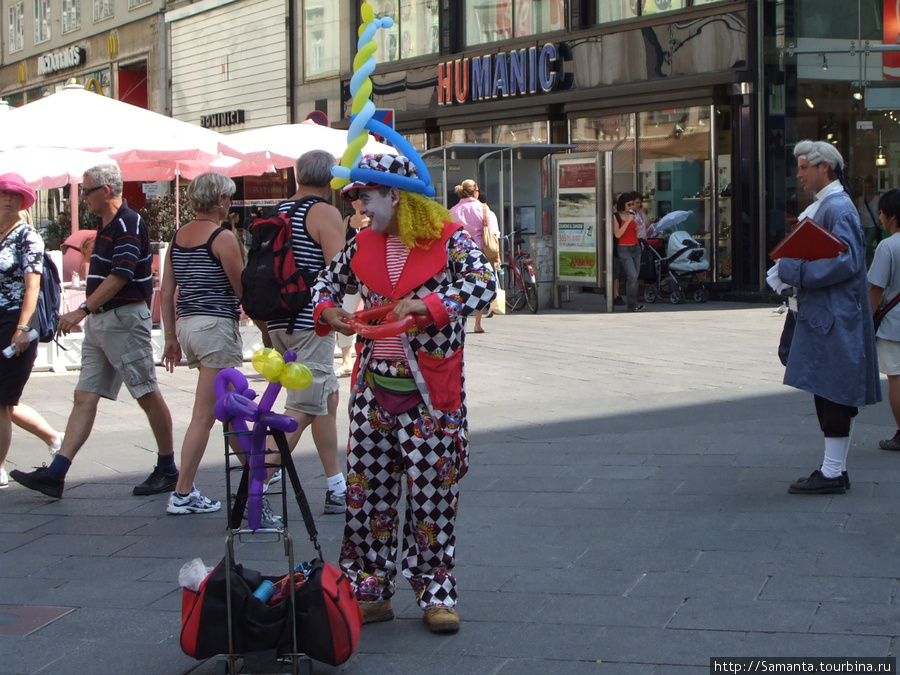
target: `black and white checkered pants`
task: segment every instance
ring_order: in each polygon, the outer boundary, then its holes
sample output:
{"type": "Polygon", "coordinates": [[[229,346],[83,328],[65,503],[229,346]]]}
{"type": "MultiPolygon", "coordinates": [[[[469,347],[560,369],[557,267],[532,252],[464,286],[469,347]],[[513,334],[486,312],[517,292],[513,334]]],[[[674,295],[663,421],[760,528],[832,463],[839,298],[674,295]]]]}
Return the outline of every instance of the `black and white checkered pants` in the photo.
{"type": "Polygon", "coordinates": [[[460,470],[459,418],[453,424],[437,422],[423,402],[409,412],[396,415],[387,412],[376,403],[372,388],[365,384],[355,392],[351,407],[348,471],[347,513],[340,565],[353,584],[361,601],[372,601],[393,596],[397,568],[399,509],[404,477],[407,486],[402,547],[399,563],[403,576],[408,579],[422,608],[432,605],[454,606],[457,600],[456,579],[452,574],[455,551],[455,523],[458,506],[458,478],[460,470]]]}

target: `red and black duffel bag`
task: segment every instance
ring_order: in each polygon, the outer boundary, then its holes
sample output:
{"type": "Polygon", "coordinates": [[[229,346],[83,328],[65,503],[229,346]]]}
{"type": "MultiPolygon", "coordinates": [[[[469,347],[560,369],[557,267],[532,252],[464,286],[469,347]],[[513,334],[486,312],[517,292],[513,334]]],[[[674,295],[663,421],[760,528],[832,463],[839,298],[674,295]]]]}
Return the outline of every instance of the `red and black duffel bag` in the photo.
{"type": "MultiPolygon", "coordinates": [[[[279,656],[293,651],[291,603],[289,594],[273,607],[252,594],[263,580],[278,582],[280,577],[263,576],[258,572],[233,564],[230,571],[231,594],[232,646],[228,639],[228,617],[226,575],[226,564],[224,558],[201,584],[199,591],[183,589],[181,647],[186,654],[197,659],[204,659],[219,654],[242,654],[275,650],[279,656]]],[[[306,527],[319,555],[312,563],[304,581],[296,587],[294,613],[298,650],[311,658],[333,666],[340,665],[349,659],[358,645],[362,624],[362,613],[349,579],[336,568],[323,560],[311,511],[284,442],[275,434],[282,456],[283,466],[291,481],[306,527]]],[[[246,468],[237,493],[246,495],[247,473],[246,468]]],[[[242,514],[246,499],[236,498],[235,511],[242,514]]]]}
{"type": "MultiPolygon", "coordinates": [[[[228,646],[225,563],[223,559],[203,582],[198,592],[183,589],[181,647],[187,655],[200,659],[226,653],[238,654],[275,650],[279,656],[292,651],[290,597],[273,607],[254,596],[252,591],[264,580],[277,581],[278,577],[265,577],[240,565],[233,565],[231,571],[233,652],[228,646]]],[[[297,641],[299,651],[316,660],[335,666],[346,662],[356,649],[362,624],[361,612],[348,578],[332,565],[319,559],[314,562],[306,580],[295,592],[297,641]]]]}

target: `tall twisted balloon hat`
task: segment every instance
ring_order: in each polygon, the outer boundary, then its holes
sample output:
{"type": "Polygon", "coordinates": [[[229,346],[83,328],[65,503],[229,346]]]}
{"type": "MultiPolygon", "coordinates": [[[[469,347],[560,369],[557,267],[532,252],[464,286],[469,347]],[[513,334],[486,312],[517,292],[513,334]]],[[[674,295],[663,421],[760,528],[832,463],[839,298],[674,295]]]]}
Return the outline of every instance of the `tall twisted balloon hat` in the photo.
{"type": "Polygon", "coordinates": [[[353,98],[351,110],[351,122],[348,132],[348,146],[343,155],[340,164],[333,169],[332,189],[339,190],[351,182],[385,185],[418,193],[430,198],[434,197],[435,193],[427,167],[415,148],[394,129],[373,118],[376,108],[371,99],[373,88],[370,76],[376,66],[374,56],[377,46],[373,37],[379,28],[389,28],[394,24],[391,17],[375,18],[374,7],[367,1],[361,5],[362,24],[360,28],[356,55],[353,64],[354,72],[350,84],[350,91],[353,98]],[[365,162],[361,152],[368,139],[367,130],[379,135],[398,150],[401,159],[408,161],[415,167],[415,171],[407,171],[405,175],[394,174],[376,170],[365,162]]]}

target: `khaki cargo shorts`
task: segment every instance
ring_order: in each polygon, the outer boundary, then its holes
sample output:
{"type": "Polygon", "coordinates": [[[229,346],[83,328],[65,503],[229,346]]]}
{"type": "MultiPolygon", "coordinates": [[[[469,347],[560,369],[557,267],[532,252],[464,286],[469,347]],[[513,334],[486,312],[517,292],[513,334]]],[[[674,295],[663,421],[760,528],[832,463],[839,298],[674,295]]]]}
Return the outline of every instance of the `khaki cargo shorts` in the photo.
{"type": "Polygon", "coordinates": [[[158,389],[151,337],[151,313],[146,303],[138,302],[86,317],[82,350],[82,367],[76,390],[97,394],[115,401],[123,383],[134,398],[138,399],[158,389]]]}

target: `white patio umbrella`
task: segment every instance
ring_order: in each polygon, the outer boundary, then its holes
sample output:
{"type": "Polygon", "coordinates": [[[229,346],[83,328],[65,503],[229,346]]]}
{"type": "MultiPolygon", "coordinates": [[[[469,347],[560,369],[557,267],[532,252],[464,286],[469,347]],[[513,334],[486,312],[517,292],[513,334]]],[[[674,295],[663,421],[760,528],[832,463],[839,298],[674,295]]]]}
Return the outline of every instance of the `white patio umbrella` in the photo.
{"type": "MultiPolygon", "coordinates": [[[[339,160],[347,147],[347,131],[322,126],[310,121],[298,124],[278,125],[225,135],[219,144],[219,149],[222,153],[247,161],[261,163],[268,162],[278,169],[292,167],[298,158],[307,151],[318,149],[327,151],[339,160]]],[[[376,141],[370,136],[362,154],[387,153],[398,153],[393,147],[376,141]]]]}
{"type": "MultiPolygon", "coordinates": [[[[219,158],[218,143],[224,136],[213,131],[85,90],[80,84],[69,84],[59,92],[4,113],[0,150],[19,148],[65,148],[77,150],[105,152],[117,162],[126,180],[170,180],[181,175],[197,175],[219,158]]],[[[72,207],[72,231],[77,230],[76,207],[72,207]]]]}
{"type": "Polygon", "coordinates": [[[101,163],[115,163],[106,153],[77,150],[65,148],[38,148],[16,148],[0,152],[0,173],[14,172],[20,174],[33,189],[48,189],[62,187],[69,184],[76,185],[81,182],[84,171],[91,167],[101,163]]]}

